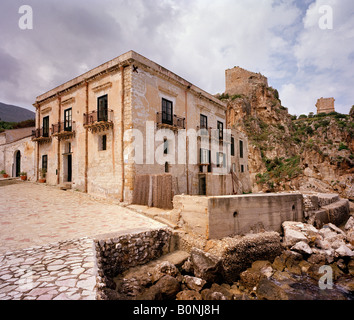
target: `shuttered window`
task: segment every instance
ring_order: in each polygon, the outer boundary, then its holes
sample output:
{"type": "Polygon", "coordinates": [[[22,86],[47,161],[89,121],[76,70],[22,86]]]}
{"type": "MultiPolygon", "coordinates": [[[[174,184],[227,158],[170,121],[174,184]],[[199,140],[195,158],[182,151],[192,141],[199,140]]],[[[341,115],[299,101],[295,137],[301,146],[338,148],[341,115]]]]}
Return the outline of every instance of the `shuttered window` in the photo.
{"type": "Polygon", "coordinates": [[[43,118],[43,137],[49,137],[49,116],[47,116],[43,118]]]}
{"type": "Polygon", "coordinates": [[[162,101],[162,123],[173,125],[173,105],[172,101],[167,100],[163,98],[162,101]]]}
{"type": "Polygon", "coordinates": [[[108,95],[105,95],[98,98],[98,104],[97,108],[98,116],[97,120],[100,121],[108,121],[108,95]]]}

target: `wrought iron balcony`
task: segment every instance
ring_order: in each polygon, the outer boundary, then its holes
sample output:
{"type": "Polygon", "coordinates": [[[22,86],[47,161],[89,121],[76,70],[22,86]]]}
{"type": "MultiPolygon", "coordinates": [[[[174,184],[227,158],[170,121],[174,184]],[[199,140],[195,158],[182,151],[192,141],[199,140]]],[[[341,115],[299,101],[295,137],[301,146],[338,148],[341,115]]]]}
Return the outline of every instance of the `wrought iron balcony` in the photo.
{"type": "Polygon", "coordinates": [[[157,112],[156,117],[156,122],[158,127],[160,127],[171,128],[172,130],[185,129],[185,118],[180,117],[176,115],[167,115],[166,113],[162,112],[157,112]]]}
{"type": "Polygon", "coordinates": [[[55,124],[52,125],[52,135],[55,136],[56,136],[61,139],[66,139],[70,138],[75,135],[75,131],[76,125],[75,121],[71,122],[65,121],[63,122],[59,122],[55,124]]]}
{"type": "Polygon", "coordinates": [[[49,128],[42,128],[38,129],[32,130],[32,140],[35,141],[43,142],[47,142],[51,141],[51,133],[49,128]]]}
{"type": "Polygon", "coordinates": [[[84,127],[89,129],[92,132],[108,130],[109,128],[113,127],[113,110],[108,109],[104,109],[104,110],[97,111],[93,111],[87,114],[86,113],[82,116],[84,116],[84,127]]]}

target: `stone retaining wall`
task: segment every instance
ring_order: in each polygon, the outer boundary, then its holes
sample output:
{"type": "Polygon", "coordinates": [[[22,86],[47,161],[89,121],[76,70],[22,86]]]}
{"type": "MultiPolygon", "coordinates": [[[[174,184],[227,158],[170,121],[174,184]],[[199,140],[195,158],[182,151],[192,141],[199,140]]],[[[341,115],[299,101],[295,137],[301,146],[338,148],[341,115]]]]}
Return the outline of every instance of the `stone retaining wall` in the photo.
{"type": "Polygon", "coordinates": [[[96,253],[97,279],[97,298],[100,299],[101,291],[115,276],[132,267],[143,265],[168,253],[170,248],[170,242],[172,233],[170,229],[166,228],[141,232],[117,235],[118,234],[109,234],[102,236],[98,239],[94,239],[94,245],[96,253]]]}

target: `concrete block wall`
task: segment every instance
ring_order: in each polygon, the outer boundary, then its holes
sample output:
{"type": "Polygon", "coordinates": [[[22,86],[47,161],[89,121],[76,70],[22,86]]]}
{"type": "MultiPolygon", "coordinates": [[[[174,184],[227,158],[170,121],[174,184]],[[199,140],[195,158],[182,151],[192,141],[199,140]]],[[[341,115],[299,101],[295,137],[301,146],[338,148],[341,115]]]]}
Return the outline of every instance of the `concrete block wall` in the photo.
{"type": "Polygon", "coordinates": [[[284,221],[303,221],[303,198],[301,194],[292,194],[260,194],[233,196],[224,196],[206,197],[186,196],[182,195],[174,197],[174,216],[180,226],[187,231],[200,235],[208,239],[219,239],[225,237],[263,231],[272,231],[281,232],[281,226],[284,221]]]}
{"type": "Polygon", "coordinates": [[[221,196],[209,198],[208,210],[209,216],[209,238],[219,238],[224,236],[238,234],[236,235],[245,234],[251,232],[258,232],[263,230],[281,232],[281,226],[284,221],[303,221],[303,199],[301,194],[255,194],[249,195],[226,197],[221,196]]]}

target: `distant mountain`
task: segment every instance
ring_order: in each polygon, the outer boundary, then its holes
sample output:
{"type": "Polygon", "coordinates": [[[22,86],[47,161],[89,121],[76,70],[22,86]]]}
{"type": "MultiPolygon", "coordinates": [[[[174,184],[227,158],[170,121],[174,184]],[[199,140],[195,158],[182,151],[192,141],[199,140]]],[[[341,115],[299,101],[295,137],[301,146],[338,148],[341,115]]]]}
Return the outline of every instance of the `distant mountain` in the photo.
{"type": "Polygon", "coordinates": [[[0,119],[1,121],[12,122],[19,122],[31,119],[35,119],[35,113],[27,109],[20,107],[12,105],[5,104],[0,102],[0,119]]]}

